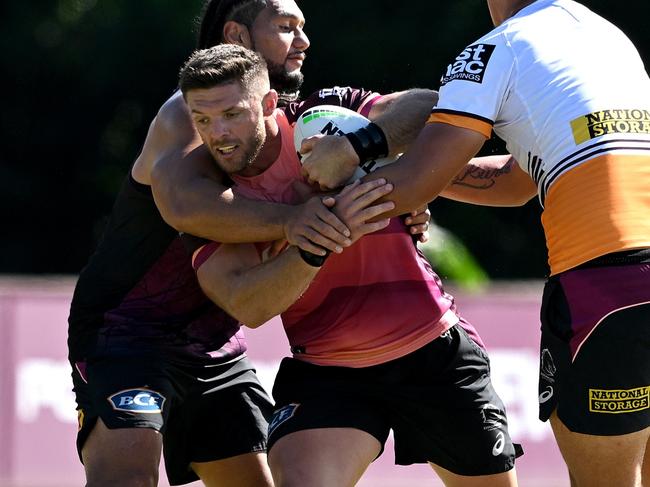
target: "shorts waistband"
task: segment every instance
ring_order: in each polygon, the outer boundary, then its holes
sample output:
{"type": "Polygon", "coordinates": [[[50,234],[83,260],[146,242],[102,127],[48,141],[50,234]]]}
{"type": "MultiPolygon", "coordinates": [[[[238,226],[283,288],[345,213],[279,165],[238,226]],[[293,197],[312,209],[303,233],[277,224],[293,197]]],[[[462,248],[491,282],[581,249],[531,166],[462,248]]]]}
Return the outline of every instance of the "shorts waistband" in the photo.
{"type": "Polygon", "coordinates": [[[650,248],[646,248],[642,249],[636,249],[606,254],[598,257],[573,268],[575,270],[597,267],[604,267],[611,266],[635,264],[650,263],[650,248]]]}

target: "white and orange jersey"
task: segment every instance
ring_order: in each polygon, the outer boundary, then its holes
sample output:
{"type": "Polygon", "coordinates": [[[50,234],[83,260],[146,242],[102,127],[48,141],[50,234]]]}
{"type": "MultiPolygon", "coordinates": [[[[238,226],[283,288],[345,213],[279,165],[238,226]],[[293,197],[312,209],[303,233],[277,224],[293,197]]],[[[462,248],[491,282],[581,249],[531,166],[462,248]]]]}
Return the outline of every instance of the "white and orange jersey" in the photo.
{"type": "Polygon", "coordinates": [[[618,28],[580,4],[570,0],[538,0],[465,49],[447,69],[441,80],[440,99],[429,120],[471,129],[489,137],[492,130],[506,142],[508,150],[537,184],[540,201],[545,208],[542,220],[546,234],[551,274],[556,274],[607,253],[628,249],[650,247],[650,81],[636,48],[618,28]]]}

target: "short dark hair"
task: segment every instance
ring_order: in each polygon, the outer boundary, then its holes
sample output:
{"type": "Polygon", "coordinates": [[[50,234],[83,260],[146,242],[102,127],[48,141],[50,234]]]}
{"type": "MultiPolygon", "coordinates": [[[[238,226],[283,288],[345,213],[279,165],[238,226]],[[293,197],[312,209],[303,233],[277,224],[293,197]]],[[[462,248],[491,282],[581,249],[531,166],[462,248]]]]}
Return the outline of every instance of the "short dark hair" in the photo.
{"type": "Polygon", "coordinates": [[[242,24],[250,28],[261,11],[268,6],[268,0],[208,0],[204,5],[199,26],[199,30],[197,42],[197,49],[205,49],[214,46],[223,42],[223,31],[225,24],[229,21],[234,21],[242,24]]]}
{"type": "Polygon", "coordinates": [[[264,81],[268,82],[268,74],[267,65],[263,58],[257,53],[241,46],[230,44],[221,44],[210,48],[195,51],[181,68],[179,76],[179,86],[185,98],[188,91],[195,89],[207,89],[219,85],[236,82],[247,91],[251,88],[264,81]]]}

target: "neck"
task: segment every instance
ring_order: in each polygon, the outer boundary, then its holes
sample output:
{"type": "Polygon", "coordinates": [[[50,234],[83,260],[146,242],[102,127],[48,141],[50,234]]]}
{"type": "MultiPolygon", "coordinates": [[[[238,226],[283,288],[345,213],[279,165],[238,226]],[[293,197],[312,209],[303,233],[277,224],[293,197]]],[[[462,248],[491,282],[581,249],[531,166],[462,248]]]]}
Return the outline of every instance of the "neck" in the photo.
{"type": "Polygon", "coordinates": [[[272,114],[270,117],[265,117],[265,123],[266,137],[263,145],[256,159],[255,167],[258,171],[257,174],[260,174],[270,167],[278,158],[280,154],[282,146],[282,138],[277,120],[272,114]]]}
{"type": "Polygon", "coordinates": [[[518,13],[521,10],[531,4],[535,2],[537,0],[519,0],[521,1],[517,1],[513,2],[512,7],[507,13],[505,20],[512,17],[518,13]]]}

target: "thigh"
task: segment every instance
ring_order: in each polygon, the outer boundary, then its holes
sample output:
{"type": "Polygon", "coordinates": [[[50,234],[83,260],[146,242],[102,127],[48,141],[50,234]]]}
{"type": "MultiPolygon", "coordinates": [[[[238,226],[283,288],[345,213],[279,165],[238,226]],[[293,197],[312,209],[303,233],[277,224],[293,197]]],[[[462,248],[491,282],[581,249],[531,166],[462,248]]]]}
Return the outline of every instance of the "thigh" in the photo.
{"type": "Polygon", "coordinates": [[[518,487],[516,473],[514,468],[506,472],[488,475],[464,476],[456,474],[437,465],[432,464],[431,466],[444,483],[445,487],[518,487]]]}
{"type": "Polygon", "coordinates": [[[609,487],[615,485],[630,487],[640,487],[647,484],[641,482],[644,471],[644,457],[650,436],[650,428],[624,435],[608,436],[600,436],[573,432],[553,413],[551,417],[551,423],[555,437],[564,459],[577,486],[600,487],[609,487]]]}
{"type": "Polygon", "coordinates": [[[492,386],[490,378],[489,361],[485,353],[465,332],[461,327],[456,326],[421,350],[416,369],[404,371],[403,387],[396,385],[394,391],[395,402],[391,422],[395,438],[396,463],[404,465],[415,463],[431,463],[457,476],[488,476],[508,472],[514,468],[516,449],[509,436],[505,408],[492,386]],[[437,359],[446,354],[449,358],[442,363],[437,359]]]}
{"type": "Polygon", "coordinates": [[[645,454],[643,457],[643,466],[642,473],[643,481],[640,485],[650,485],[650,438],[648,438],[645,447],[645,454]]]}
{"type": "Polygon", "coordinates": [[[357,483],[368,466],[380,453],[382,445],[376,438],[367,432],[350,428],[321,428],[297,431],[282,437],[274,445],[269,454],[269,461],[276,487],[352,487],[357,483]]]}
{"type": "Polygon", "coordinates": [[[124,485],[153,486],[157,485],[158,473],[162,444],[161,436],[157,431],[147,428],[108,429],[101,419],[97,419],[81,451],[81,457],[84,464],[88,486],[115,485],[124,485]]]}
{"type": "Polygon", "coordinates": [[[242,487],[273,487],[273,483],[271,474],[265,453],[260,452],[256,453],[249,453],[211,462],[195,462],[191,463],[191,467],[205,485],[207,487],[235,486],[242,487]]]}

